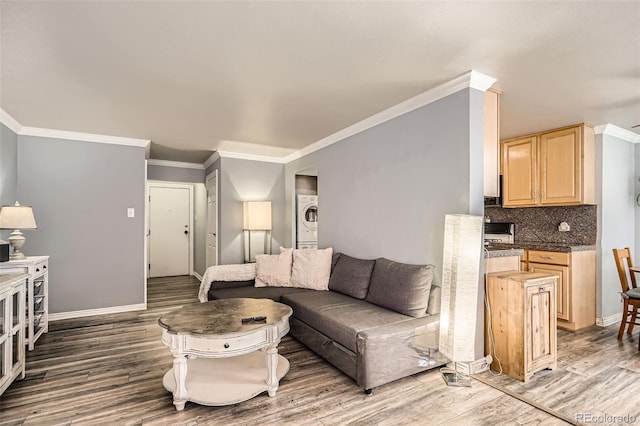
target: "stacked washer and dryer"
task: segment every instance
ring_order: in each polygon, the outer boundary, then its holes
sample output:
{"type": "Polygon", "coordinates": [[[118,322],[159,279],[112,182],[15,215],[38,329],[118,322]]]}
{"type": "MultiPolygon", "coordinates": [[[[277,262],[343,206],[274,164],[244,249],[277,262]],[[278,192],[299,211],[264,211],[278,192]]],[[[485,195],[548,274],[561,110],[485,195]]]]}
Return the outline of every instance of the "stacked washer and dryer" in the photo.
{"type": "Polygon", "coordinates": [[[318,229],[318,195],[297,195],[297,225],[296,248],[301,249],[317,249],[318,245],[317,229],[318,229]]]}

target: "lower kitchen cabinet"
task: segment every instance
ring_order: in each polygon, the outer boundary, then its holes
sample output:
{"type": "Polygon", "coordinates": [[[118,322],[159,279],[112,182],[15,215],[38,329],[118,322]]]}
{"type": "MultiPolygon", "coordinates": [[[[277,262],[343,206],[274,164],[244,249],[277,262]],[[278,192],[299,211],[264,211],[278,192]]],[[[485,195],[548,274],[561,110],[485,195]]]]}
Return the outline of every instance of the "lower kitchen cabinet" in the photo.
{"type": "Polygon", "coordinates": [[[487,313],[487,326],[485,330],[485,346],[490,349],[493,355],[492,370],[499,370],[501,364],[503,373],[523,381],[529,380],[535,372],[548,368],[553,369],[557,367],[557,338],[555,298],[556,276],[548,274],[516,271],[489,273],[487,283],[487,295],[489,306],[487,313]]]}
{"type": "Polygon", "coordinates": [[[558,327],[573,331],[592,326],[595,322],[595,266],[596,262],[595,251],[557,252],[551,251],[527,250],[528,271],[554,275],[558,277],[556,306],[558,322],[558,327]]]}

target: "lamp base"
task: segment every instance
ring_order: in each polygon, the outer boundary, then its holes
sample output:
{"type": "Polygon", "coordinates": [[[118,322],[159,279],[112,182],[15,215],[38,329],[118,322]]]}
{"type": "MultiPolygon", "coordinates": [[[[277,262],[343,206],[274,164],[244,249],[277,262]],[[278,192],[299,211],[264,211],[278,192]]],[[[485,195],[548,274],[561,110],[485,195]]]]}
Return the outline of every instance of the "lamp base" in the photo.
{"type": "Polygon", "coordinates": [[[10,260],[22,260],[27,257],[22,253],[21,249],[24,244],[26,239],[20,230],[16,229],[10,235],[8,239],[10,244],[14,251],[10,255],[10,260]]]}
{"type": "Polygon", "coordinates": [[[471,387],[471,379],[469,375],[459,373],[457,369],[457,364],[455,361],[453,370],[452,372],[448,368],[446,372],[444,368],[440,371],[445,382],[448,386],[465,387],[471,387]]]}
{"type": "Polygon", "coordinates": [[[442,376],[445,382],[448,386],[465,387],[471,387],[471,381],[470,377],[461,375],[456,372],[442,372],[442,376]]]}

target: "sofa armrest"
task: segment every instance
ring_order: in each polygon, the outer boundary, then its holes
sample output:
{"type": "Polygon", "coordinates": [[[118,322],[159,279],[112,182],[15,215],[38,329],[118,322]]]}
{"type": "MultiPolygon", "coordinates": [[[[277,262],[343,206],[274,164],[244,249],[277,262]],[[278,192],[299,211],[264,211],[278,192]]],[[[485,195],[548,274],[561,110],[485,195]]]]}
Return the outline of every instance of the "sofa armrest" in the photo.
{"type": "Polygon", "coordinates": [[[370,389],[403,377],[446,363],[446,359],[438,352],[440,315],[431,315],[393,324],[368,329],[358,333],[356,341],[357,349],[357,382],[366,389],[370,389]]]}

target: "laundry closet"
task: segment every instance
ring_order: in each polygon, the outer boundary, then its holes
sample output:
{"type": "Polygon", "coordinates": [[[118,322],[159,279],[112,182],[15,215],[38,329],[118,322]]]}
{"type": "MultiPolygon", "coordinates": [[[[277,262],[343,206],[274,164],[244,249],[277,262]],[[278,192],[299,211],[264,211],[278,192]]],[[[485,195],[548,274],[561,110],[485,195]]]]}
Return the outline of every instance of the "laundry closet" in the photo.
{"type": "Polygon", "coordinates": [[[318,245],[318,203],[317,176],[305,175],[299,174],[295,176],[296,219],[296,248],[301,249],[317,249],[318,245]]]}

